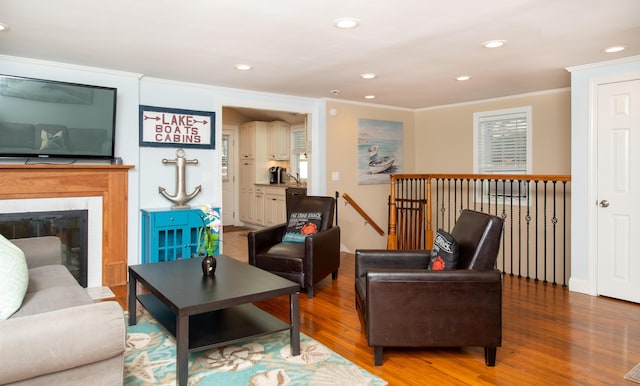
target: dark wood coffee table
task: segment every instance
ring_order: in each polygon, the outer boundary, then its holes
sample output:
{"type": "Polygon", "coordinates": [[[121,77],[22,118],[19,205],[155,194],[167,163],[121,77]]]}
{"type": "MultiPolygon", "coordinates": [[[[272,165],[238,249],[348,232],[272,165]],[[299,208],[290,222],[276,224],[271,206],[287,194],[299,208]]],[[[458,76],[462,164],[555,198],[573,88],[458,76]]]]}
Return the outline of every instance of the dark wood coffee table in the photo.
{"type": "Polygon", "coordinates": [[[218,255],[215,276],[207,277],[202,274],[200,258],[129,266],[129,293],[128,297],[129,325],[136,325],[136,299],[177,339],[176,379],[179,385],[186,385],[188,377],[188,353],[226,345],[263,335],[290,329],[290,342],[292,355],[300,355],[299,302],[299,285],[291,281],[224,255],[218,255]],[[290,300],[290,320],[288,324],[263,311],[250,303],[289,294],[290,300]],[[137,295],[137,283],[142,284],[150,293],[137,295]]]}

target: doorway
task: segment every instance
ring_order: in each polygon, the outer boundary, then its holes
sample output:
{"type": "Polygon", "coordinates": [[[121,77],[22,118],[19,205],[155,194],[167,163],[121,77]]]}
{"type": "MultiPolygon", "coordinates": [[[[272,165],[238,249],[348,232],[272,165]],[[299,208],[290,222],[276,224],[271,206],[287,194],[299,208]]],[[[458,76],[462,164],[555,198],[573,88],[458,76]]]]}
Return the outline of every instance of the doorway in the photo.
{"type": "MultiPolygon", "coordinates": [[[[270,110],[253,107],[222,106],[222,137],[222,169],[223,225],[244,225],[241,220],[241,205],[250,205],[241,199],[241,183],[240,166],[241,150],[240,145],[241,141],[239,128],[243,123],[255,121],[271,122],[275,121],[286,122],[290,129],[305,128],[309,134],[309,119],[310,113],[298,113],[281,110],[270,110]]],[[[296,173],[289,168],[293,165],[291,158],[285,161],[275,161],[280,166],[286,165],[287,171],[296,173]]],[[[308,168],[308,178],[312,173],[311,162],[307,162],[308,168]]],[[[267,171],[269,165],[265,165],[263,169],[267,171]]],[[[264,142],[256,145],[267,146],[264,142]]],[[[292,154],[296,149],[292,149],[292,154]]]]}
{"type": "Polygon", "coordinates": [[[597,220],[597,294],[640,303],[640,245],[635,242],[635,236],[640,233],[640,79],[597,85],[597,220]]]}

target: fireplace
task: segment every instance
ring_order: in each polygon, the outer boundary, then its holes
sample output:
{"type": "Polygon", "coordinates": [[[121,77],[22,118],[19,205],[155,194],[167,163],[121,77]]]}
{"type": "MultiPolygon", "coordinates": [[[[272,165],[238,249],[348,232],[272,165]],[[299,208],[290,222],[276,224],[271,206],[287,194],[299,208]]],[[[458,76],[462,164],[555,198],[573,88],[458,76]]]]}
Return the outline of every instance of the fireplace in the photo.
{"type": "Polygon", "coordinates": [[[134,166],[128,165],[103,165],[99,164],[71,165],[34,165],[0,164],[0,176],[5,183],[0,185],[0,213],[54,210],[81,209],[89,209],[88,252],[88,287],[126,285],[128,252],[127,246],[128,226],[128,170],[134,166]],[[83,201],[88,205],[84,207],[53,207],[70,199],[83,201]],[[44,207],[34,208],[30,201],[47,201],[44,207]],[[16,210],[16,202],[28,203],[29,206],[16,210]],[[98,227],[93,227],[94,222],[98,222],[98,227]]]}
{"type": "Polygon", "coordinates": [[[62,211],[31,212],[17,213],[8,213],[0,214],[0,233],[10,239],[45,236],[56,236],[60,238],[62,245],[62,263],[66,266],[82,287],[87,287],[87,275],[88,217],[88,210],[66,210],[62,211]]]}

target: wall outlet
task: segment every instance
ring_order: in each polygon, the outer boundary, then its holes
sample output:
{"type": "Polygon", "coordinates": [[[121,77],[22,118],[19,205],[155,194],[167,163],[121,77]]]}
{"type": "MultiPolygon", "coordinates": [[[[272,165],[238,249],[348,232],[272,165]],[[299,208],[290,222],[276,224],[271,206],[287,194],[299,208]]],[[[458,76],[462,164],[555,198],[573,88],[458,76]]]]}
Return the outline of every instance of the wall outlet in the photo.
{"type": "Polygon", "coordinates": [[[339,181],[340,177],[340,173],[335,171],[333,172],[332,173],[332,181],[339,181]]]}

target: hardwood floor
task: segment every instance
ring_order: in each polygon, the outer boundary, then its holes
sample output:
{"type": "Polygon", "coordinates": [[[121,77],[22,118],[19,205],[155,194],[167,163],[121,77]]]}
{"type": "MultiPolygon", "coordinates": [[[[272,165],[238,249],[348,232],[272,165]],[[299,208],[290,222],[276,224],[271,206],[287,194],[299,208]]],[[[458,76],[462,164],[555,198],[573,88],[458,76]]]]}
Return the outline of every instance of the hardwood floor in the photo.
{"type": "MultiPolygon", "coordinates": [[[[596,297],[570,292],[565,288],[505,275],[503,283],[503,336],[502,347],[498,348],[496,367],[485,367],[482,348],[413,349],[385,348],[383,366],[373,366],[373,350],[368,347],[354,304],[354,255],[344,253],[337,281],[332,282],[329,277],[319,284],[311,301],[304,292],[300,295],[301,331],[324,344],[339,354],[387,381],[391,385],[413,385],[422,384],[445,385],[548,385],[634,385],[622,377],[640,361],[640,305],[601,297],[596,297]]],[[[246,231],[225,234],[223,250],[225,254],[246,262],[247,246],[246,231]]],[[[284,320],[288,320],[289,305],[287,296],[258,303],[260,307],[284,320]]],[[[122,306],[126,307],[126,286],[112,288],[122,306]]]]}

